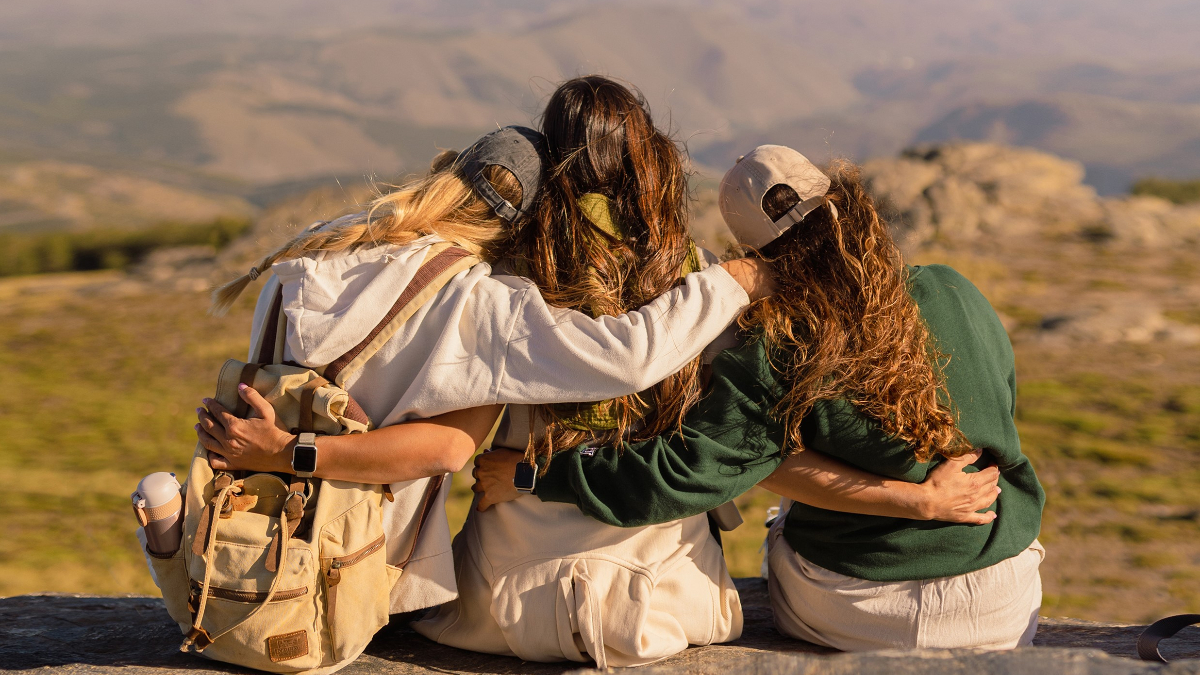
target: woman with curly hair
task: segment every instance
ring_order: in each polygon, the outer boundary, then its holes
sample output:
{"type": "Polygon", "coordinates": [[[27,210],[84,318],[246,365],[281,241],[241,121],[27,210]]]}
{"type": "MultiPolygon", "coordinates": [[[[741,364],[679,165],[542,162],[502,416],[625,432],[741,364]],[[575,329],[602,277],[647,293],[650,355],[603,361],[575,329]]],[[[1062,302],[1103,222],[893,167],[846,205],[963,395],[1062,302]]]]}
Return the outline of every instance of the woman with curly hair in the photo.
{"type": "MultiPolygon", "coordinates": [[[[985,298],[969,281],[947,266],[906,267],[853,164],[836,162],[826,175],[789,147],[763,146],[741,159],[722,181],[720,207],[737,239],[772,262],[777,293],[752,305],[739,322],[752,336],[715,360],[709,393],[687,417],[682,431],[642,442],[556,455],[537,485],[540,500],[573,504],[594,517],[616,525],[637,526],[700,513],[740,494],[757,483],[785,497],[785,508],[768,533],[769,586],[777,626],[784,634],[843,650],[930,647],[1011,648],[1032,641],[1042,594],[1038,567],[1045,552],[1037,541],[1044,495],[1028,459],[1022,454],[1014,420],[1015,374],[1012,350],[1003,326],[985,298]],[[948,521],[919,507],[906,515],[888,506],[862,516],[862,504],[928,480],[948,479],[965,470],[979,476],[999,468],[999,484],[948,521]],[[852,484],[815,472],[810,461],[819,453],[878,475],[877,485],[852,484]]],[[[516,497],[503,484],[518,456],[490,453],[477,462],[488,502],[516,497]]]]}

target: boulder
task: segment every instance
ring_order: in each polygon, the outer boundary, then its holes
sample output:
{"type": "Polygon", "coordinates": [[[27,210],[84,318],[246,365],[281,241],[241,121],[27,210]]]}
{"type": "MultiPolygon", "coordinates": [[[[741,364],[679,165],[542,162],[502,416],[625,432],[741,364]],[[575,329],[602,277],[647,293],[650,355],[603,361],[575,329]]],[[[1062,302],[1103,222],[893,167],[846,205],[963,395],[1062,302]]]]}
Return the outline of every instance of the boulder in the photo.
{"type": "Polygon", "coordinates": [[[1166,246],[1181,243],[1193,244],[1200,240],[1200,206],[1195,205],[1179,206],[1161,198],[1149,196],[1133,196],[1125,198],[1102,200],[1104,216],[1099,225],[1099,233],[1103,236],[1110,237],[1120,242],[1150,247],[1166,246]]]}
{"type": "Polygon", "coordinates": [[[202,291],[210,286],[210,280],[216,265],[216,253],[212,246],[197,245],[165,248],[154,250],[130,270],[130,274],[134,279],[148,283],[159,289],[168,288],[178,291],[202,291]]]}
{"type": "Polygon", "coordinates": [[[1189,325],[1170,320],[1163,313],[1160,307],[1142,297],[1132,296],[1112,296],[1104,300],[1064,313],[1047,316],[1041,323],[1039,337],[1044,341],[1096,342],[1106,344],[1123,342],[1132,343],[1170,342],[1185,344],[1200,344],[1200,326],[1189,325]]]}
{"type": "Polygon", "coordinates": [[[898,158],[876,159],[863,164],[864,176],[876,197],[894,210],[894,233],[902,247],[909,250],[931,243],[949,244],[1046,236],[1075,238],[1122,245],[1156,247],[1200,243],[1200,205],[1177,205],[1155,197],[1098,198],[1093,188],[1083,183],[1085,171],[1081,164],[1035,150],[984,143],[955,143],[906,149],[898,158]]]}

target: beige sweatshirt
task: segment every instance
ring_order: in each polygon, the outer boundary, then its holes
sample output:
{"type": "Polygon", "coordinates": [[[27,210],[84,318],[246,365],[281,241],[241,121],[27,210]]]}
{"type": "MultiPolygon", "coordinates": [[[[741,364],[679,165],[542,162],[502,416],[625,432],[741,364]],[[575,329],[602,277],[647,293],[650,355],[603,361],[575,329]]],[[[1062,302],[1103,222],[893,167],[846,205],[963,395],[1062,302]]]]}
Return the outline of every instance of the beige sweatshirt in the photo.
{"type": "MultiPolygon", "coordinates": [[[[684,283],[643,307],[619,317],[595,317],[546,305],[534,284],[523,278],[496,275],[485,262],[457,275],[428,303],[345,385],[377,427],[493,403],[531,404],[599,400],[639,392],[680,369],[726,328],[750,301],[742,288],[717,264],[687,276],[684,283]]],[[[283,309],[288,319],[285,358],[310,366],[322,366],[356,345],[380,320],[419,268],[426,248],[441,239],[431,235],[404,246],[387,244],[333,254],[320,253],[276,264],[258,299],[251,339],[254,345],[278,283],[283,285],[283,309]]],[[[424,529],[416,554],[391,594],[393,614],[444,603],[456,596],[448,524],[442,507],[424,529]]],[[[423,479],[392,485],[397,501],[385,504],[388,561],[402,560],[414,536],[413,516],[429,480],[423,479]]],[[[443,504],[450,484],[448,480],[439,500],[443,504]]]]}

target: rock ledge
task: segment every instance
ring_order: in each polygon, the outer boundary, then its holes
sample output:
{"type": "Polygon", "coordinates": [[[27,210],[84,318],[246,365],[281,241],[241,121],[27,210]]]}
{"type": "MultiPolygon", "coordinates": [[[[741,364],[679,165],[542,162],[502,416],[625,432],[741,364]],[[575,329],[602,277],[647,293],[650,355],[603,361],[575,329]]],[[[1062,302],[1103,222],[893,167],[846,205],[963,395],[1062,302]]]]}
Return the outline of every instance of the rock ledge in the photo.
{"type": "MultiPolygon", "coordinates": [[[[746,620],[743,638],[731,644],[695,648],[639,670],[660,675],[754,673],[765,674],[802,673],[810,675],[933,673],[951,675],[1050,673],[1117,675],[1152,673],[1200,675],[1200,629],[1190,628],[1162,647],[1166,657],[1179,660],[1167,665],[1134,661],[1134,644],[1143,627],[1060,619],[1044,619],[1033,647],[1005,653],[976,652],[972,650],[889,652],[837,654],[804,642],[785,639],[774,630],[763,580],[738,579],[746,620]]],[[[180,635],[156,597],[103,597],[48,594],[0,598],[0,669],[69,675],[175,675],[173,671],[187,670],[198,674],[252,672],[177,652],[180,635]]],[[[346,675],[440,673],[502,674],[507,673],[559,674],[568,672],[599,673],[579,663],[544,664],[459,650],[429,642],[397,620],[380,632],[364,656],[343,671],[346,675]]]]}

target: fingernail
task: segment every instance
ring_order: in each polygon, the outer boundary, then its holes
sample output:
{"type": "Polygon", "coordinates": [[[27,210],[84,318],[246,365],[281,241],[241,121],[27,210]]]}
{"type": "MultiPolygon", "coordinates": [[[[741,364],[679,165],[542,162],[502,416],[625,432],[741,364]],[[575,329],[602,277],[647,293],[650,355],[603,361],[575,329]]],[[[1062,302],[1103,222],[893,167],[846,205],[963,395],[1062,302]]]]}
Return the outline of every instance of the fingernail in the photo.
{"type": "Polygon", "coordinates": [[[238,387],[239,391],[244,390],[248,387],[245,383],[239,383],[238,387]]]}
{"type": "Polygon", "coordinates": [[[198,423],[194,425],[194,429],[196,430],[200,430],[200,426],[198,423]]]}
{"type": "Polygon", "coordinates": [[[196,408],[196,411],[198,414],[203,412],[205,410],[202,408],[196,408]]]}
{"type": "Polygon", "coordinates": [[[998,485],[996,489],[998,495],[1002,490],[998,485]]]}

